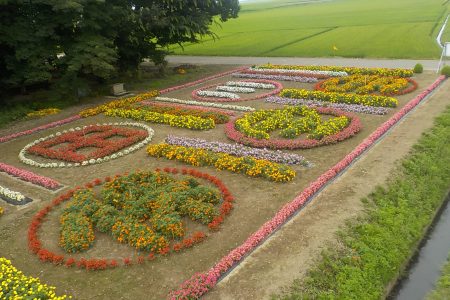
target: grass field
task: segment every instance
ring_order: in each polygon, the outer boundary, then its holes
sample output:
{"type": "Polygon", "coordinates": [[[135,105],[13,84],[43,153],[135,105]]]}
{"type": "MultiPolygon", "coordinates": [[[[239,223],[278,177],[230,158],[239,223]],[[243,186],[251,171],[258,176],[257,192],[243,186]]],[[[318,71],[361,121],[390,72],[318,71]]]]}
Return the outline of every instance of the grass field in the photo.
{"type": "MultiPolygon", "coordinates": [[[[197,55],[252,56],[285,56],[314,57],[327,56],[393,58],[438,58],[441,52],[435,40],[441,26],[449,11],[449,1],[441,0],[379,0],[375,1],[365,0],[336,0],[328,1],[314,0],[310,1],[288,0],[262,0],[242,3],[240,15],[238,19],[228,21],[220,26],[213,25],[213,30],[221,38],[214,40],[207,36],[201,44],[185,44],[183,52],[180,47],[174,48],[176,54],[197,55]],[[338,47],[337,51],[333,51],[333,46],[338,47]]],[[[450,30],[446,30],[443,40],[450,40],[450,30]]]]}

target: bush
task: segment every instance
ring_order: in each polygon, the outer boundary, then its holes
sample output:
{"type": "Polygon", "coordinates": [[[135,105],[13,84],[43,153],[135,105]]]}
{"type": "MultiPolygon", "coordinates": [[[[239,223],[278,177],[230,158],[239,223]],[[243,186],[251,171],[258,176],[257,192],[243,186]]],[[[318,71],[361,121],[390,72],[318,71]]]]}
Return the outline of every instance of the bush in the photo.
{"type": "Polygon", "coordinates": [[[422,73],[423,73],[423,65],[419,63],[417,63],[414,67],[413,72],[417,74],[422,73]]]}
{"type": "Polygon", "coordinates": [[[450,66],[446,66],[448,65],[444,66],[441,70],[441,75],[445,75],[446,77],[450,77],[450,66]]]}

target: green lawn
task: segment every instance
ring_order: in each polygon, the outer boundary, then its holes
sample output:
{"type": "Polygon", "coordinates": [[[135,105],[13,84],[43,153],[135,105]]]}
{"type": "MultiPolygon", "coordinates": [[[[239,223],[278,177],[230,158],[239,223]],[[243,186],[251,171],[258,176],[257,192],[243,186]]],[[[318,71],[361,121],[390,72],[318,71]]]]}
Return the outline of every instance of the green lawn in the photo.
{"type": "MultiPolygon", "coordinates": [[[[449,1],[441,0],[336,0],[324,2],[317,0],[307,4],[301,3],[306,0],[267,0],[240,4],[242,8],[238,19],[228,21],[220,26],[213,25],[213,29],[220,39],[213,40],[209,37],[199,44],[186,44],[183,51],[178,47],[174,49],[177,54],[196,55],[255,56],[296,56],[301,57],[330,56],[334,55],[348,57],[407,58],[439,58],[440,50],[435,39],[449,10],[449,1]],[[333,44],[337,47],[337,52],[333,53],[333,44]]],[[[450,30],[443,37],[448,38],[450,30]]]]}

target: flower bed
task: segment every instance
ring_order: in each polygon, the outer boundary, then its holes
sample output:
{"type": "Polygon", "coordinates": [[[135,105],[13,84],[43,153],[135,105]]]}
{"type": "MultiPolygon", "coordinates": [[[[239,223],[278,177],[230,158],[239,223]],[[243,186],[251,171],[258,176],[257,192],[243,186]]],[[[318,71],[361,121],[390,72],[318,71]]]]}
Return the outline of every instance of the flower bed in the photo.
{"type": "Polygon", "coordinates": [[[157,101],[166,102],[185,104],[188,105],[192,105],[208,107],[212,107],[216,108],[232,110],[239,111],[252,111],[256,110],[252,107],[236,105],[223,104],[206,102],[201,101],[185,100],[173,98],[163,97],[157,97],[153,100],[157,101]]]}
{"type": "Polygon", "coordinates": [[[297,99],[312,100],[317,100],[334,103],[358,104],[367,106],[386,107],[396,107],[398,104],[398,100],[394,98],[385,96],[367,95],[361,95],[341,93],[330,92],[316,91],[312,91],[304,89],[284,89],[278,94],[282,97],[297,99]]]}
{"type": "Polygon", "coordinates": [[[52,128],[66,124],[80,119],[82,117],[78,115],[76,115],[71,117],[57,121],[31,129],[1,137],[0,139],[0,143],[6,142],[21,136],[28,135],[44,130],[52,128]]]}
{"type": "Polygon", "coordinates": [[[378,107],[368,106],[356,104],[334,103],[316,100],[306,100],[300,99],[286,98],[280,97],[272,96],[265,99],[266,102],[287,105],[301,106],[304,105],[312,107],[329,107],[331,108],[349,112],[362,113],[367,114],[384,115],[388,113],[389,109],[384,107],[378,107]]]}
{"type": "Polygon", "coordinates": [[[290,202],[283,206],[274,216],[274,217],[263,225],[247,239],[244,243],[232,250],[210,269],[203,273],[197,273],[180,285],[179,289],[174,291],[169,294],[169,299],[185,299],[192,298],[197,299],[206,293],[216,285],[221,276],[231,269],[260,245],[273,233],[284,224],[321,190],[358,158],[363,153],[374,144],[392,127],[397,123],[409,112],[413,109],[446,79],[445,75],[440,77],[424,91],[418,95],[387,121],[379,127],[350,153],[335,165],[320,176],[290,202]]]}
{"type": "Polygon", "coordinates": [[[32,172],[9,165],[4,163],[0,163],[0,172],[4,172],[8,174],[18,178],[24,181],[32,183],[43,187],[51,190],[55,190],[60,188],[63,186],[58,182],[50,178],[44,176],[38,175],[32,172]]]}
{"type": "Polygon", "coordinates": [[[258,89],[272,89],[276,88],[276,86],[272,84],[267,84],[258,82],[248,81],[228,81],[227,83],[226,81],[226,86],[237,87],[257,88],[258,89]]]}
{"type": "Polygon", "coordinates": [[[315,87],[316,90],[327,92],[350,93],[354,93],[362,95],[373,94],[380,94],[385,96],[400,95],[409,93],[417,89],[418,86],[414,79],[388,76],[355,74],[350,76],[339,78],[331,78],[318,83],[315,87]]]}
{"type": "Polygon", "coordinates": [[[310,166],[310,163],[301,155],[290,153],[285,153],[278,150],[277,151],[273,151],[266,149],[258,149],[249,147],[239,144],[232,144],[217,142],[209,142],[203,139],[195,138],[180,137],[169,135],[165,140],[167,144],[207,150],[218,153],[226,153],[237,157],[250,156],[259,159],[267,160],[284,164],[300,164],[306,166],[310,166]]]}
{"type": "Polygon", "coordinates": [[[170,114],[154,112],[136,109],[125,109],[119,108],[117,109],[109,109],[104,113],[106,116],[126,118],[131,118],[131,119],[149,122],[156,123],[166,124],[170,126],[198,130],[206,130],[211,129],[215,127],[215,122],[211,119],[208,118],[206,119],[200,117],[189,115],[183,116],[179,116],[170,114]]]}
{"type": "Polygon", "coordinates": [[[15,205],[24,205],[32,201],[31,199],[23,195],[22,193],[14,191],[11,190],[2,186],[0,186],[0,198],[9,203],[15,205]]]}
{"type": "Polygon", "coordinates": [[[302,76],[307,75],[315,77],[316,76],[325,77],[323,76],[330,77],[336,77],[347,76],[348,74],[347,72],[343,71],[321,70],[309,69],[305,68],[303,69],[299,68],[299,69],[277,68],[252,67],[248,70],[257,73],[264,73],[268,72],[268,70],[271,72],[276,72],[282,74],[294,74],[298,76],[302,76]]]}
{"type": "Polygon", "coordinates": [[[42,284],[38,278],[27,276],[13,266],[11,262],[4,257],[0,257],[0,283],[0,296],[4,299],[41,299],[62,300],[67,299],[67,295],[60,296],[56,296],[55,292],[56,288],[45,284],[42,284]]]}
{"type": "MultiPolygon", "coordinates": [[[[189,248],[202,241],[207,236],[202,232],[195,232],[189,237],[179,241],[174,241],[168,246],[161,248],[157,240],[156,247],[149,246],[145,239],[139,239],[140,232],[135,235],[126,232],[129,227],[122,227],[132,220],[112,216],[116,207],[124,205],[123,200],[135,201],[133,195],[120,192],[124,185],[116,185],[116,183],[134,186],[133,192],[138,192],[142,188],[152,194],[152,187],[157,187],[163,184],[167,186],[167,191],[150,201],[145,201],[144,205],[155,211],[162,207],[157,204],[158,199],[165,203],[163,199],[158,197],[164,197],[167,192],[179,193],[180,198],[193,196],[195,193],[203,197],[196,200],[203,203],[205,207],[210,207],[207,199],[213,199],[217,203],[217,193],[220,193],[220,207],[212,213],[209,209],[198,210],[189,206],[193,200],[186,199],[184,208],[188,216],[205,222],[211,220],[207,223],[209,230],[217,230],[224,219],[232,210],[234,198],[225,185],[217,177],[191,169],[166,168],[162,170],[157,169],[153,175],[153,179],[162,179],[149,182],[146,175],[140,176],[142,172],[129,175],[117,176],[113,179],[107,177],[104,181],[96,179],[86,184],[86,188],[78,187],[54,199],[51,204],[45,207],[34,216],[28,230],[28,242],[30,250],[38,256],[41,261],[47,262],[68,267],[77,267],[89,270],[101,270],[120,266],[128,266],[136,263],[140,264],[147,260],[152,260],[156,258],[157,254],[166,255],[171,252],[178,252],[184,249],[189,248]],[[109,233],[120,227],[127,230],[118,230],[116,238],[124,242],[131,243],[139,248],[161,250],[158,252],[151,252],[146,256],[138,256],[135,260],[128,257],[119,260],[99,258],[85,259],[79,259],[69,256],[60,255],[48,250],[43,247],[38,235],[38,231],[49,212],[73,197],[77,198],[72,206],[75,214],[77,209],[83,214],[91,214],[99,230],[110,228],[109,233]],[[90,191],[95,187],[103,184],[105,191],[102,195],[104,199],[102,208],[95,202],[96,200],[90,197],[90,191]],[[195,178],[205,180],[214,185],[215,189],[201,185],[195,178]],[[189,175],[179,180],[164,174],[166,173],[189,175]],[[111,219],[118,220],[112,224],[111,219]],[[182,191],[190,191],[184,195],[182,191]],[[120,223],[113,229],[115,223],[120,223]]],[[[154,226],[162,229],[166,225],[168,231],[160,236],[173,232],[177,234],[176,227],[166,223],[162,219],[154,226]]],[[[89,241],[89,225],[86,231],[80,231],[86,233],[89,241]]],[[[77,250],[78,245],[74,245],[71,249],[77,250]]],[[[63,214],[63,222],[68,221],[63,214]]],[[[68,235],[68,240],[76,237],[68,235]]],[[[141,193],[141,199],[147,198],[141,193]]],[[[66,214],[72,211],[66,208],[66,214]]],[[[66,245],[66,236],[62,240],[66,245]]],[[[80,226],[86,225],[82,220],[80,226]]],[[[172,241],[174,236],[169,236],[172,241]]],[[[165,199],[172,201],[176,199],[165,199]]],[[[125,209],[132,209],[130,206],[125,209]]],[[[80,248],[84,248],[82,243],[80,248]]]]}
{"type": "Polygon", "coordinates": [[[216,87],[217,92],[218,91],[230,92],[239,93],[254,93],[256,90],[253,88],[247,87],[233,86],[223,85],[225,86],[220,85],[216,87]]]}
{"type": "Polygon", "coordinates": [[[273,181],[280,182],[284,182],[293,180],[296,174],[294,170],[288,166],[275,163],[266,160],[258,159],[251,157],[238,157],[222,152],[218,153],[207,150],[168,144],[156,144],[147,147],[147,152],[150,156],[157,157],[164,157],[168,159],[176,160],[184,162],[194,166],[213,166],[218,170],[227,170],[236,173],[242,173],[254,177],[261,177],[273,181]]]}
{"type": "Polygon", "coordinates": [[[232,77],[240,78],[257,79],[274,80],[287,81],[299,82],[308,83],[315,83],[319,80],[315,77],[310,76],[306,76],[307,74],[302,75],[304,76],[296,76],[281,74],[265,74],[267,73],[262,74],[258,72],[251,73],[249,72],[242,72],[238,73],[234,73],[233,72],[232,77]]]}
{"type": "Polygon", "coordinates": [[[37,118],[49,115],[51,115],[59,113],[61,110],[57,108],[45,108],[47,109],[42,109],[35,111],[34,111],[27,113],[26,117],[29,118],[37,118]]]}
{"type": "Polygon", "coordinates": [[[250,80],[247,82],[252,82],[266,84],[271,84],[275,86],[275,89],[269,92],[255,96],[247,98],[242,99],[237,95],[239,98],[228,96],[224,94],[223,97],[216,93],[225,93],[227,92],[207,91],[209,89],[215,88],[222,84],[216,84],[203,87],[197,89],[192,92],[191,97],[198,100],[202,101],[217,102],[223,102],[244,101],[248,101],[252,100],[261,99],[272,95],[277,94],[282,90],[283,86],[279,82],[268,80],[250,80]],[[207,97],[201,97],[205,95],[207,97]]]}
{"type": "Polygon", "coordinates": [[[408,69],[374,68],[347,67],[335,66],[318,66],[284,65],[278,65],[266,64],[253,67],[253,69],[262,69],[271,70],[275,69],[294,70],[302,70],[321,71],[344,72],[350,74],[376,75],[388,76],[407,77],[411,77],[414,75],[413,70],[408,69]]]}
{"type": "Polygon", "coordinates": [[[172,103],[166,102],[168,103],[163,103],[155,101],[143,101],[139,103],[142,105],[147,105],[165,107],[170,107],[184,109],[192,109],[204,112],[213,112],[224,115],[230,116],[234,116],[237,114],[233,111],[216,108],[197,105],[191,105],[172,103]]]}
{"type": "Polygon", "coordinates": [[[98,106],[93,108],[89,108],[84,110],[79,113],[81,117],[87,117],[97,115],[105,112],[111,109],[115,109],[128,107],[132,104],[155,97],[160,93],[156,90],[148,92],[132,97],[114,100],[104,104],[98,106]]]}
{"type": "Polygon", "coordinates": [[[215,124],[221,124],[225,123],[229,121],[229,115],[225,114],[215,111],[204,109],[206,108],[198,109],[173,105],[167,105],[156,103],[146,102],[144,106],[141,106],[137,109],[142,109],[146,111],[149,111],[164,114],[169,114],[177,116],[194,116],[205,119],[212,119],[215,124]]]}
{"type": "Polygon", "coordinates": [[[240,96],[234,93],[218,91],[212,91],[200,90],[196,91],[196,93],[197,96],[212,98],[210,97],[214,97],[222,99],[222,98],[232,100],[236,100],[240,99],[240,96]]]}
{"type": "Polygon", "coordinates": [[[275,130],[276,128],[285,129],[287,136],[296,136],[306,130],[314,132],[314,124],[318,125],[320,121],[320,117],[318,118],[317,114],[306,111],[290,112],[288,107],[286,113],[292,114],[307,114],[308,123],[301,119],[290,122],[284,119],[283,114],[283,110],[276,110],[258,111],[254,113],[256,115],[241,119],[233,120],[226,124],[225,133],[230,139],[242,144],[260,148],[283,149],[297,149],[301,148],[306,149],[336,143],[351,137],[358,133],[362,127],[359,118],[349,113],[346,113],[335,109],[319,107],[316,110],[318,114],[331,115],[331,116],[348,118],[349,124],[344,128],[336,133],[337,129],[342,127],[328,126],[334,124],[329,122],[324,125],[325,127],[318,128],[316,132],[323,136],[321,139],[314,139],[315,135],[312,139],[297,139],[291,140],[270,138],[268,131],[275,130]],[[279,112],[273,116],[283,118],[278,121],[271,117],[275,111],[279,112]],[[253,121],[262,121],[257,127],[252,126],[253,121]],[[240,129],[237,128],[237,122],[239,122],[240,129]],[[238,130],[244,130],[246,133],[241,132],[238,130]],[[252,134],[254,137],[247,136],[252,134]],[[332,131],[327,133],[328,129],[332,131]]]}
{"type": "Polygon", "coordinates": [[[43,168],[72,167],[85,166],[105,162],[128,154],[141,148],[151,140],[154,133],[153,129],[146,125],[138,123],[124,122],[118,123],[108,123],[73,128],[59,132],[37,140],[25,146],[19,153],[19,158],[23,163],[43,168]],[[25,156],[29,153],[52,159],[62,160],[69,163],[60,162],[40,163],[25,156]],[[86,147],[93,147],[97,149],[86,155],[76,151],[86,147]],[[130,126],[143,128],[144,130],[133,130],[125,128],[114,127],[117,126],[130,126]],[[114,138],[121,136],[118,140],[106,140],[109,138],[114,138]],[[51,148],[60,144],[64,145],[59,148],[51,148]],[[89,134],[93,134],[90,136],[85,136],[89,134]]]}

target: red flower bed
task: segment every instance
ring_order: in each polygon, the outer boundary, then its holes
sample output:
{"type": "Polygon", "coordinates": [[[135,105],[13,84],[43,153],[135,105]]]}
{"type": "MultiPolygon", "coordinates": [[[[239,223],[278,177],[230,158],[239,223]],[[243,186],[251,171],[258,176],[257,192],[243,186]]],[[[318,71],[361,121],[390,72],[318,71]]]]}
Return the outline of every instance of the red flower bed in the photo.
{"type": "Polygon", "coordinates": [[[363,128],[359,118],[357,116],[350,113],[330,108],[319,107],[315,109],[321,114],[337,116],[345,116],[351,119],[351,121],[349,125],[337,134],[327,136],[319,140],[311,139],[296,139],[292,140],[284,139],[267,139],[261,140],[245,136],[243,133],[235,129],[235,123],[236,119],[232,120],[225,125],[225,132],[228,138],[236,142],[258,148],[285,149],[307,149],[330,144],[334,144],[349,138],[355,135],[363,128]]]}
{"type": "Polygon", "coordinates": [[[80,163],[87,160],[101,158],[114,153],[122,149],[138,142],[144,139],[148,136],[147,132],[143,130],[116,127],[103,125],[101,126],[94,125],[81,130],[65,133],[37,144],[31,147],[27,150],[28,153],[52,159],[56,159],[71,162],[80,163]],[[88,154],[83,154],[78,152],[81,148],[94,147],[96,149],[88,154]],[[68,144],[57,148],[51,148],[62,144],[68,144]],[[107,138],[117,137],[117,139],[109,140],[107,138]]]}
{"type": "MultiPolygon", "coordinates": [[[[77,190],[83,189],[81,187],[77,187],[64,194],[57,197],[48,205],[39,211],[33,218],[28,230],[28,241],[29,249],[38,256],[41,261],[48,262],[69,267],[76,267],[88,270],[100,270],[122,266],[128,266],[135,263],[139,264],[143,263],[144,259],[141,255],[136,260],[126,257],[121,260],[122,263],[112,259],[97,258],[85,259],[77,259],[73,257],[60,255],[44,248],[38,234],[40,228],[48,213],[65,201],[69,200],[77,190]]],[[[216,216],[207,226],[212,230],[217,230],[231,210],[233,206],[234,197],[222,181],[216,177],[193,169],[183,168],[181,170],[176,168],[165,168],[161,170],[167,173],[188,175],[209,181],[217,187],[222,194],[223,200],[220,209],[220,215],[216,216]]],[[[178,252],[184,249],[189,248],[203,241],[206,237],[205,232],[194,232],[191,236],[184,239],[178,243],[159,252],[160,255],[166,255],[172,252],[178,252]]],[[[97,186],[112,179],[107,176],[103,181],[97,178],[85,185],[90,186],[97,186]]],[[[147,257],[149,261],[155,259],[155,253],[149,253],[147,257]]],[[[159,168],[155,171],[161,171],[159,168]]]]}
{"type": "Polygon", "coordinates": [[[267,93],[262,94],[252,97],[248,98],[234,99],[225,98],[211,97],[204,97],[197,95],[198,91],[211,89],[223,84],[217,84],[211,85],[204,87],[199,88],[195,90],[191,93],[191,97],[195,99],[200,101],[211,102],[237,102],[255,100],[265,98],[279,93],[283,88],[282,84],[278,82],[270,80],[256,79],[250,80],[240,80],[238,81],[251,82],[262,83],[267,84],[271,84],[275,85],[275,89],[267,93]]]}

